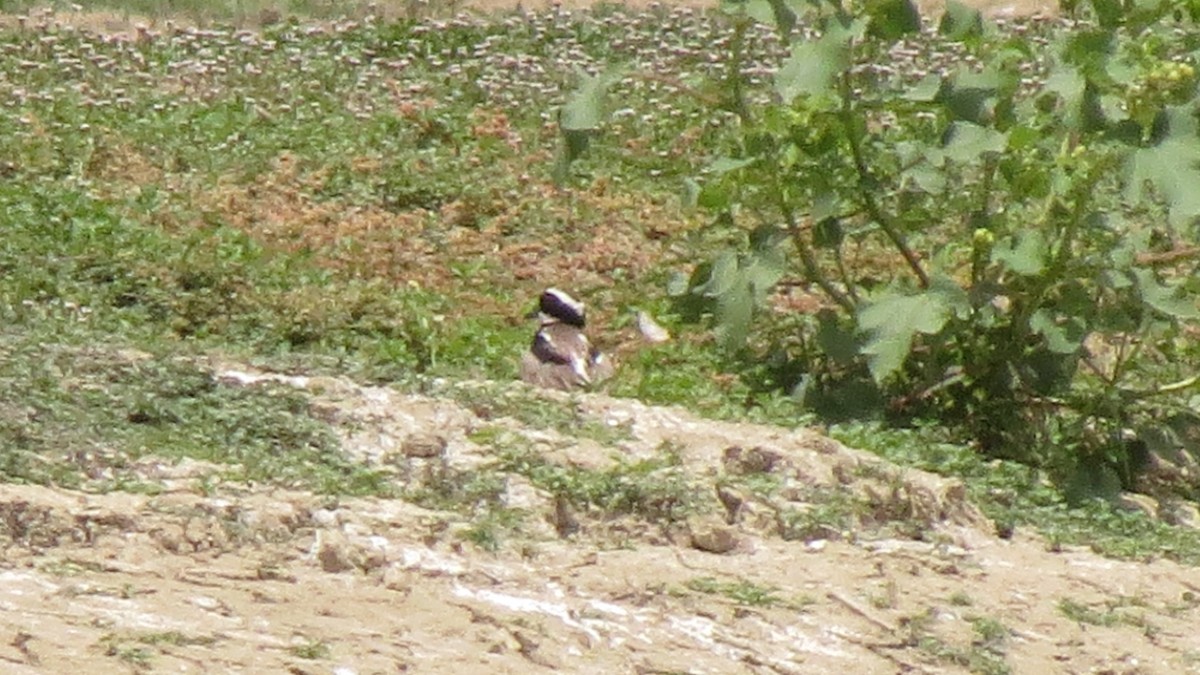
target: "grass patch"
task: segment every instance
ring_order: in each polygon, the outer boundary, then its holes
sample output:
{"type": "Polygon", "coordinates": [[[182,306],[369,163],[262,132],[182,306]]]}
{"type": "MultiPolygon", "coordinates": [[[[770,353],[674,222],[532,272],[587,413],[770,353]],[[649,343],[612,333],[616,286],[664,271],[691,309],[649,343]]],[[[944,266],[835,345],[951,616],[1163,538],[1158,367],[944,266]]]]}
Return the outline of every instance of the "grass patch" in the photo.
{"type": "Polygon", "coordinates": [[[1123,600],[1115,602],[1106,602],[1099,608],[1067,598],[1061,598],[1058,604],[1059,611],[1066,617],[1081,624],[1109,627],[1124,625],[1146,627],[1146,622],[1144,616],[1124,611],[1130,604],[1127,600],[1123,600]]]}
{"type": "Polygon", "coordinates": [[[1116,558],[1146,560],[1161,556],[1191,565],[1200,564],[1200,533],[1188,528],[1169,526],[1138,512],[1125,511],[1100,500],[1089,501],[1079,506],[1072,506],[1062,491],[1050,482],[1046,474],[1016,462],[985,459],[965,445],[946,442],[937,432],[923,429],[891,430],[872,424],[834,426],[829,432],[838,440],[850,446],[869,450],[892,462],[944,475],[962,478],[967,485],[970,498],[995,522],[1001,536],[1018,526],[1033,527],[1053,545],[1086,545],[1099,554],[1116,558]]]}
{"type": "Polygon", "coordinates": [[[456,532],[457,536],[488,551],[498,551],[507,536],[519,531],[527,516],[524,510],[507,507],[508,477],[493,465],[463,470],[453,468],[443,463],[432,462],[423,465],[421,473],[409,477],[403,490],[399,493],[400,497],[425,508],[454,512],[464,516],[469,524],[456,532]]]}
{"type": "Polygon", "coordinates": [[[904,623],[908,633],[907,642],[941,663],[957,666],[979,675],[1006,675],[1012,671],[1005,658],[1006,643],[1010,632],[1002,623],[989,617],[972,617],[967,620],[972,624],[973,636],[970,644],[965,646],[948,641],[933,632],[933,624],[936,620],[936,608],[931,608],[924,613],[908,618],[904,623]]]}
{"type": "Polygon", "coordinates": [[[155,633],[148,633],[137,636],[136,640],[142,644],[151,645],[196,646],[209,646],[219,641],[213,636],[191,636],[178,631],[167,631],[155,633]]]}
{"type": "Polygon", "coordinates": [[[619,456],[608,469],[596,470],[556,464],[517,443],[510,443],[499,448],[499,468],[526,477],[536,486],[580,508],[594,509],[603,517],[631,515],[650,522],[672,523],[681,521],[700,510],[700,498],[684,470],[677,450],[669,447],[662,448],[653,458],[631,461],[619,456]]]}
{"type": "Polygon", "coordinates": [[[103,654],[117,659],[139,669],[146,668],[151,665],[154,655],[154,651],[137,643],[113,634],[109,634],[101,638],[99,645],[103,654]]]}
{"type": "Polygon", "coordinates": [[[859,499],[840,488],[814,486],[803,488],[803,507],[787,508],[778,515],[781,536],[788,540],[812,541],[818,539],[842,538],[857,525],[864,508],[859,499]]]}
{"type": "Polygon", "coordinates": [[[487,420],[509,417],[528,427],[552,430],[571,438],[591,439],[603,445],[614,445],[633,438],[629,425],[609,425],[584,414],[575,402],[554,400],[523,389],[502,384],[469,382],[444,385],[426,389],[427,394],[449,396],[481,418],[487,420]]]}
{"type": "Polygon", "coordinates": [[[298,658],[306,660],[321,660],[329,658],[332,653],[331,649],[328,643],[322,640],[308,639],[293,645],[288,649],[289,653],[298,658]]]}
{"type": "Polygon", "coordinates": [[[519,531],[526,518],[526,514],[521,510],[509,508],[492,508],[486,510],[479,516],[473,519],[470,525],[459,533],[460,537],[487,551],[498,551],[501,547],[506,536],[519,531]]]}
{"type": "Polygon", "coordinates": [[[974,602],[970,595],[964,591],[960,590],[953,593],[948,599],[948,601],[951,605],[961,607],[967,607],[972,606],[974,602]]]}
{"type": "Polygon", "coordinates": [[[723,596],[740,605],[755,607],[769,607],[779,605],[784,601],[777,595],[778,588],[757,584],[741,578],[735,582],[729,582],[721,581],[713,577],[699,577],[685,582],[685,587],[689,590],[706,594],[723,596]]]}
{"type": "Polygon", "coordinates": [[[0,347],[8,357],[0,361],[0,382],[13,396],[0,412],[0,438],[11,450],[4,454],[0,469],[12,481],[60,485],[99,491],[151,491],[158,488],[138,478],[138,461],[150,457],[171,460],[190,458],[221,464],[230,479],[304,488],[331,494],[387,494],[391,491],[382,474],[345,459],[330,428],[310,415],[306,398],[292,389],[276,386],[236,387],[220,383],[208,371],[185,360],[96,345],[91,346],[44,342],[27,335],[0,334],[0,347]]]}

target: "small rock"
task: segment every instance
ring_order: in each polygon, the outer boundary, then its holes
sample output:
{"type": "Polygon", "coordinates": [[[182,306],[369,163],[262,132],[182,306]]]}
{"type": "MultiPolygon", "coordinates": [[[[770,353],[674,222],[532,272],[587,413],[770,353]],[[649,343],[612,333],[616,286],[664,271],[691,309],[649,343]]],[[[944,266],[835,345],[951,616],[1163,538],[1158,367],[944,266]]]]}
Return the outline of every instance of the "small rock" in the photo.
{"type": "Polygon", "coordinates": [[[782,463],[783,457],[781,453],[762,446],[756,446],[749,449],[744,449],[740,446],[730,446],[724,450],[723,462],[725,470],[731,474],[742,475],[770,473],[782,463]]]}
{"type": "Polygon", "coordinates": [[[573,507],[567,498],[561,495],[556,495],[554,502],[553,526],[560,537],[565,538],[575,533],[579,530],[580,526],[573,507]]]}
{"type": "Polygon", "coordinates": [[[314,509],[311,514],[311,520],[314,526],[331,529],[339,527],[340,523],[340,519],[337,511],[328,509],[314,509]]]}
{"type": "Polygon", "coordinates": [[[1172,501],[1161,505],[1159,509],[1159,518],[1167,524],[1195,529],[1200,529],[1200,509],[1193,503],[1181,501],[1172,501]]]}
{"type": "Polygon", "coordinates": [[[363,571],[369,572],[380,568],[384,566],[388,563],[386,552],[378,548],[369,548],[362,551],[358,565],[363,571]]]}
{"type": "Polygon", "coordinates": [[[441,456],[445,453],[448,443],[445,437],[434,433],[417,433],[409,436],[401,443],[401,451],[404,456],[411,458],[432,458],[441,456]]]}
{"type": "Polygon", "coordinates": [[[728,486],[718,485],[716,489],[718,498],[726,510],[726,523],[732,525],[738,521],[746,501],[745,496],[739,491],[728,486]]]}
{"type": "Polygon", "coordinates": [[[716,554],[723,554],[728,553],[737,547],[739,540],[735,530],[722,522],[714,522],[710,519],[702,519],[689,523],[691,546],[699,550],[716,554]]]}
{"type": "Polygon", "coordinates": [[[194,552],[223,548],[227,542],[227,536],[220,524],[211,519],[198,517],[194,517],[189,520],[184,528],[183,537],[194,552]]]}
{"type": "Polygon", "coordinates": [[[167,524],[152,532],[151,535],[160,548],[171,553],[179,553],[187,549],[184,545],[184,530],[182,526],[175,524],[167,524]]]}
{"type": "Polygon", "coordinates": [[[381,576],[381,582],[385,588],[389,590],[406,594],[411,592],[412,588],[414,587],[413,574],[399,565],[389,565],[383,569],[381,576]]]}
{"type": "Polygon", "coordinates": [[[339,573],[353,570],[358,568],[358,553],[340,533],[332,532],[323,532],[320,536],[320,542],[317,554],[317,559],[323,571],[330,573],[339,573]]]}

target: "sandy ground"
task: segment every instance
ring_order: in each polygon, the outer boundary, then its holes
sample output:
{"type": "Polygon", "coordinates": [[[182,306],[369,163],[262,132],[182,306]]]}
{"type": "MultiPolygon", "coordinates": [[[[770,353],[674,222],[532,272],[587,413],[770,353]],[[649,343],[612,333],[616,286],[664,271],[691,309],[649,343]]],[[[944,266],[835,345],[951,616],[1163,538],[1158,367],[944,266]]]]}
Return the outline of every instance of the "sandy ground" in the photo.
{"type": "Polygon", "coordinates": [[[482,550],[457,535],[467,523],[463,513],[430,511],[399,500],[329,498],[269,488],[205,482],[212,466],[143,461],[138,472],[166,489],[159,495],[90,494],[28,486],[0,485],[0,660],[5,673],[125,672],[462,673],[552,672],[609,673],[927,673],[982,672],[1047,673],[1200,673],[1200,571],[1167,562],[1121,562],[1076,549],[1054,552],[1030,532],[999,540],[956,482],[893,467],[809,431],[699,420],[685,412],[592,395],[574,399],[581,419],[630,430],[628,438],[608,447],[462,407],[451,400],[407,395],[333,379],[282,378],[227,368],[217,376],[227,386],[249,386],[266,377],[306,389],[318,414],[340,428],[346,450],[365,462],[397,467],[397,480],[424,475],[422,467],[485,467],[491,450],[468,440],[480,428],[497,425],[528,438],[555,461],[574,466],[604,466],[617,456],[650,457],[668,442],[679,451],[689,479],[712,499],[712,513],[675,527],[587,512],[565,515],[550,496],[510,475],[505,501],[532,516],[494,552],[482,550]],[[772,524],[772,508],[805,508],[805,495],[819,487],[870,498],[875,510],[846,531],[807,541],[786,541],[772,524]],[[723,477],[750,470],[772,473],[782,482],[781,505],[715,496],[723,477]],[[775,602],[757,605],[703,589],[704,580],[769,589],[775,602]],[[730,448],[752,448],[770,461],[742,459],[730,448]],[[922,537],[896,536],[898,524],[917,524],[922,537]],[[984,640],[979,625],[998,627],[984,640]]]}

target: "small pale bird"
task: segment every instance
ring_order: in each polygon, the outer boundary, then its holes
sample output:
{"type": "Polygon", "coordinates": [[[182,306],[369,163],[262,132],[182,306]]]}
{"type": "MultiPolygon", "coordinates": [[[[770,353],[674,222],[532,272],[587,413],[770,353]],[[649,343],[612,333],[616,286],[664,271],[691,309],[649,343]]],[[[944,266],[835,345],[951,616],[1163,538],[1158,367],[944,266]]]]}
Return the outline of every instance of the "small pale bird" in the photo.
{"type": "Polygon", "coordinates": [[[613,368],[611,361],[591,344],[584,331],[586,324],[584,304],[557,288],[548,288],[539,298],[538,306],[530,316],[539,318],[540,322],[529,350],[523,355],[520,366],[520,376],[523,381],[540,387],[564,390],[590,386],[612,376],[613,368]]]}

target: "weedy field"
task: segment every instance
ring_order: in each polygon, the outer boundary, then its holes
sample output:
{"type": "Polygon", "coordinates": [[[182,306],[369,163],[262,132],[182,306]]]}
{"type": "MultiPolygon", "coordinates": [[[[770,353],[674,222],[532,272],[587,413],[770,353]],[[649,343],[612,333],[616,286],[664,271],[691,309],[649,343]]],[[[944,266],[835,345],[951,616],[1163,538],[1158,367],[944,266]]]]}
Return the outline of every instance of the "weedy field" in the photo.
{"type": "MultiPolygon", "coordinates": [[[[255,579],[286,583],[300,536],[323,573],[375,573],[387,589],[412,586],[385,574],[397,554],[337,543],[340,504],[404,511],[371,522],[429,529],[421,542],[470,559],[470,579],[493,574],[480,559],[533,559],[563,538],[610,550],[677,544],[693,518],[722,507],[769,541],[794,543],[773,565],[816,541],[926,540],[937,558],[954,539],[910,502],[844,490],[838,482],[879,481],[891,495],[916,489],[872,464],[820,485],[765,465],[726,474],[665,434],[645,457],[612,459],[646,436],[643,417],[584,414],[579,398],[545,397],[508,386],[532,328],[523,318],[544,286],[566,287],[588,302],[593,335],[622,365],[603,393],[729,422],[815,427],[899,466],[962,481],[961,503],[978,505],[983,536],[1113,566],[1158,560],[1172,590],[1086,603],[1064,590],[1053,619],[1155,633],[1148,611],[1182,621],[1194,611],[1200,543],[1196,506],[1194,390],[1194,203],[1184,182],[1194,173],[1194,27],[1183,14],[1147,29],[1139,61],[1080,56],[1132,50],[1139,34],[1102,8],[1082,22],[1012,19],[994,26],[960,6],[938,27],[867,16],[841,45],[759,2],[725,13],[685,5],[443,14],[417,3],[362,7],[174,6],[172,15],[130,2],[100,11],[30,9],[4,18],[0,63],[0,474],[17,490],[8,501],[8,538],[42,574],[128,573],[126,600],[138,593],[137,573],[76,546],[50,565],[47,550],[93,536],[59,524],[52,490],[68,491],[105,515],[98,530],[149,537],[148,549],[214,558],[256,546],[255,579]],[[429,414],[361,416],[376,396],[399,396],[429,414]],[[635,327],[639,309],[659,318],[675,339],[649,346],[635,327]],[[288,505],[277,529],[242,516],[276,511],[255,501],[276,491],[288,505]],[[1113,178],[1129,153],[1144,166],[1131,187],[1113,178]],[[366,387],[355,414],[327,399],[366,387]],[[414,444],[362,440],[362,428],[414,444]],[[118,523],[123,498],[139,519],[118,523]],[[594,452],[564,452],[563,436],[594,452]],[[232,498],[238,515],[212,510],[232,498]],[[555,531],[535,526],[547,509],[555,531]],[[718,508],[694,496],[722,494],[718,508]]],[[[636,592],[690,604],[707,595],[783,613],[832,602],[885,634],[862,649],[916,653],[881,659],[879,672],[902,666],[1005,672],[1008,628],[982,610],[969,614],[967,637],[938,634],[939,610],[886,580],[877,598],[779,596],[770,586],[722,571],[636,592]]],[[[191,638],[166,624],[102,632],[91,647],[138,670],[198,660],[233,628],[210,626],[191,638]]],[[[310,624],[273,648],[302,663],[344,655],[310,624]]],[[[549,630],[525,624],[479,642],[543,667],[533,636],[549,630]]],[[[1196,650],[1179,640],[1142,671],[1196,667],[1196,650]]],[[[8,660],[36,668],[36,629],[20,629],[8,660]]],[[[708,670],[767,670],[751,649],[708,670]]],[[[442,568],[404,553],[404,569],[423,579],[442,568]]],[[[964,588],[951,607],[986,605],[964,588]]],[[[987,608],[1013,622],[1014,604],[987,608]]],[[[694,548],[723,548],[691,532],[694,548]]]]}

